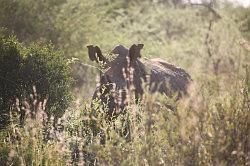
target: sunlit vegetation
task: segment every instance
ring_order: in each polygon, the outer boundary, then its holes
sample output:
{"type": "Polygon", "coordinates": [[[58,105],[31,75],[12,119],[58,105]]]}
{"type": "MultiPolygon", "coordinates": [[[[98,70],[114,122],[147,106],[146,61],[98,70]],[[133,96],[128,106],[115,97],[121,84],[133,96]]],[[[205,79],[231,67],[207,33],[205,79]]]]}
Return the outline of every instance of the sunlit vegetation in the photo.
{"type": "Polygon", "coordinates": [[[245,8],[217,0],[210,3],[184,3],[180,0],[91,0],[45,0],[41,1],[27,0],[0,0],[0,94],[0,128],[0,165],[182,165],[250,165],[250,27],[250,8],[245,8]],[[98,101],[94,101],[90,107],[92,95],[96,86],[98,68],[88,58],[86,45],[92,44],[100,46],[107,57],[117,44],[122,44],[128,47],[135,43],[143,43],[142,58],[161,58],[185,69],[191,76],[193,81],[188,90],[189,94],[180,100],[174,103],[176,110],[170,110],[165,104],[173,101],[160,94],[145,93],[140,103],[131,102],[124,113],[110,120],[106,115],[107,108],[98,101]]]}

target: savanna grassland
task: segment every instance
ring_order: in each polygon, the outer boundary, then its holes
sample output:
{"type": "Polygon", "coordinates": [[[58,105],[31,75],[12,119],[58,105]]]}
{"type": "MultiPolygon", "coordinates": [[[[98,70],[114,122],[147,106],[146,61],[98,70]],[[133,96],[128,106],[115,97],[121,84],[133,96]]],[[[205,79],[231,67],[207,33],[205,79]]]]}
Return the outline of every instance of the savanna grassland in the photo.
{"type": "Polygon", "coordinates": [[[181,0],[69,0],[45,0],[41,1],[25,0],[0,0],[0,159],[0,165],[182,165],[186,166],[199,165],[250,165],[250,7],[246,8],[222,1],[216,0],[200,3],[185,3],[181,0]],[[106,118],[105,107],[101,107],[100,101],[95,101],[90,108],[91,98],[96,86],[98,69],[97,65],[89,60],[86,46],[90,44],[98,45],[107,56],[114,47],[119,44],[129,47],[135,43],[143,43],[142,58],[161,58],[185,69],[191,76],[193,81],[189,87],[189,94],[177,102],[160,94],[152,94],[146,93],[141,101],[137,105],[133,101],[127,108],[127,112],[111,120],[106,118]],[[174,105],[176,109],[171,111],[165,104],[170,103],[174,105]]]}

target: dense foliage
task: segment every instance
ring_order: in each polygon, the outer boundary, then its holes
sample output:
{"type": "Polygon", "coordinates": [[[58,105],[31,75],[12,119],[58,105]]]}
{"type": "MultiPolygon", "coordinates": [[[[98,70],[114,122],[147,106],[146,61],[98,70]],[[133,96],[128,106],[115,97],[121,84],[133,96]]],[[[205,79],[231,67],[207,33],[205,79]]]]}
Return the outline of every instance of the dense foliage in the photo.
{"type": "Polygon", "coordinates": [[[232,4],[226,1],[215,0],[194,3],[180,0],[79,0],[45,0],[41,1],[25,0],[20,1],[12,0],[0,0],[0,26],[7,28],[7,34],[13,33],[21,40],[22,45],[14,38],[1,38],[0,44],[0,80],[5,82],[0,84],[1,96],[9,96],[4,100],[0,96],[0,104],[4,104],[28,115],[24,117],[20,114],[11,115],[10,127],[0,132],[0,160],[3,165],[151,165],[250,165],[250,159],[250,65],[250,7],[246,8],[232,4]],[[93,107],[98,108],[96,113],[90,107],[90,99],[95,87],[95,68],[88,59],[86,45],[92,44],[99,45],[105,55],[118,44],[123,44],[127,47],[135,43],[141,43],[145,44],[142,54],[142,58],[161,58],[185,69],[192,76],[193,82],[189,89],[189,95],[176,103],[177,111],[172,111],[165,107],[165,103],[174,102],[158,94],[152,95],[146,93],[141,104],[130,103],[127,113],[111,121],[107,121],[99,101],[94,102],[93,107]],[[68,62],[61,57],[76,57],[81,60],[73,59],[71,66],[74,70],[73,75],[77,80],[76,93],[79,98],[62,116],[60,108],[65,109],[69,100],[68,90],[68,62]],[[47,118],[52,111],[61,116],[55,125],[51,119],[47,118]],[[55,48],[64,52],[57,52],[51,45],[29,44],[33,41],[52,42],[55,48]],[[23,119],[23,128],[16,125],[20,123],[19,119],[23,119]],[[20,102],[14,102],[18,95],[20,102]],[[49,93],[49,102],[45,99],[49,93]],[[36,91],[31,87],[36,84],[36,91]],[[35,109],[36,115],[30,113],[35,109]]]}
{"type": "Polygon", "coordinates": [[[58,117],[62,116],[63,112],[69,105],[72,99],[70,92],[71,81],[70,70],[67,61],[63,58],[61,53],[55,50],[51,45],[43,46],[37,44],[33,44],[28,47],[24,47],[19,43],[15,37],[9,37],[1,36],[0,39],[0,92],[1,126],[6,124],[9,117],[9,111],[13,109],[13,105],[15,102],[16,98],[23,99],[28,98],[32,91],[33,91],[33,87],[37,87],[36,90],[39,95],[39,99],[43,99],[48,98],[48,108],[47,113],[54,116],[58,117]]]}
{"type": "Polygon", "coordinates": [[[54,42],[57,40],[59,33],[53,23],[56,16],[56,12],[58,11],[58,6],[66,0],[48,0],[42,1],[24,0],[20,1],[12,0],[0,0],[0,26],[8,28],[8,33],[15,33],[19,39],[23,42],[28,42],[40,40],[45,40],[49,41],[50,40],[54,42]]]}
{"type": "Polygon", "coordinates": [[[0,118],[1,123],[1,127],[5,124],[8,119],[8,113],[15,99],[15,97],[20,96],[21,91],[22,92],[20,80],[19,78],[22,65],[22,61],[20,45],[14,38],[5,39],[3,36],[0,36],[0,65],[1,63],[0,70],[0,100],[1,120],[0,118]]]}
{"type": "MultiPolygon", "coordinates": [[[[216,94],[220,92],[212,86],[205,88],[194,86],[190,97],[181,100],[176,111],[171,111],[164,106],[164,102],[170,102],[160,95],[146,95],[144,102],[139,105],[129,105],[127,113],[118,117],[110,122],[106,120],[102,109],[98,112],[94,112],[90,109],[89,104],[85,102],[80,108],[75,108],[66,112],[54,128],[51,122],[45,119],[41,120],[44,115],[45,108],[39,107],[35,104],[31,103],[23,109],[32,109],[36,108],[37,116],[33,117],[29,116],[25,119],[26,123],[25,128],[12,127],[4,133],[2,131],[2,136],[6,141],[1,143],[1,160],[3,164],[8,165],[12,164],[19,165],[41,165],[45,164],[50,165],[72,165],[70,164],[87,165],[244,165],[249,163],[250,128],[249,85],[250,71],[246,69],[243,81],[233,86],[231,90],[223,95],[213,95],[206,93],[209,91],[216,94]]],[[[94,105],[99,108],[100,103],[96,102],[94,105]]]]}

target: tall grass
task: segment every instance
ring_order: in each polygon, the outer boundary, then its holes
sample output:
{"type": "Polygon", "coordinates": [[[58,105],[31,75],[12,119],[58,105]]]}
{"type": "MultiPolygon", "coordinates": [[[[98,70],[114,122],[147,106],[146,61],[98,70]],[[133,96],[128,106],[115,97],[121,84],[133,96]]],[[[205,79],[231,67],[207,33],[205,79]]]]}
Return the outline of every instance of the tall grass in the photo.
{"type": "Polygon", "coordinates": [[[250,72],[249,66],[245,66],[244,76],[235,79],[231,85],[223,84],[220,78],[212,78],[198,84],[192,84],[189,89],[190,95],[179,101],[176,105],[177,109],[174,111],[169,109],[164,105],[170,100],[159,94],[152,95],[148,93],[145,94],[143,100],[140,104],[128,106],[127,112],[111,120],[107,120],[105,112],[106,107],[101,107],[100,101],[97,101],[93,104],[100,109],[97,111],[89,106],[89,102],[87,101],[78,106],[67,111],[54,127],[52,122],[48,120],[45,112],[46,106],[46,99],[43,101],[37,101],[36,94],[31,95],[30,103],[26,101],[20,102],[17,99],[16,108],[12,112],[12,123],[7,130],[1,132],[0,154],[1,158],[1,165],[116,165],[250,165],[250,96],[249,92],[250,88],[250,72]],[[21,114],[17,112],[23,112],[26,114],[21,114]],[[221,87],[221,84],[228,87],[221,87]],[[20,124],[20,119],[23,120],[20,124]]]}

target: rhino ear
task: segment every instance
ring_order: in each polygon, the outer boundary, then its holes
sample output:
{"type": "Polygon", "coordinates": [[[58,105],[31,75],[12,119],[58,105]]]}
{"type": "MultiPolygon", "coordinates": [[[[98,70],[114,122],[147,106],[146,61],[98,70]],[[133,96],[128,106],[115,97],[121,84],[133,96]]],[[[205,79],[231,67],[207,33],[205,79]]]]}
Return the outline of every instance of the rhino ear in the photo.
{"type": "Polygon", "coordinates": [[[129,51],[129,55],[130,61],[133,61],[137,59],[137,58],[141,58],[141,56],[140,52],[144,45],[142,44],[136,44],[138,45],[134,44],[130,47],[129,51]]]}
{"type": "Polygon", "coordinates": [[[97,63],[97,58],[96,49],[93,45],[89,45],[87,46],[88,50],[89,58],[91,61],[96,61],[97,63]]]}
{"type": "Polygon", "coordinates": [[[98,63],[99,61],[106,62],[107,62],[107,60],[103,55],[99,47],[97,46],[89,45],[87,46],[88,50],[89,57],[91,61],[96,61],[98,63]]]}

